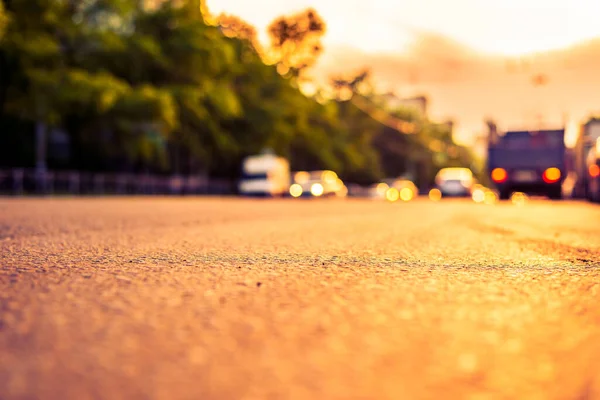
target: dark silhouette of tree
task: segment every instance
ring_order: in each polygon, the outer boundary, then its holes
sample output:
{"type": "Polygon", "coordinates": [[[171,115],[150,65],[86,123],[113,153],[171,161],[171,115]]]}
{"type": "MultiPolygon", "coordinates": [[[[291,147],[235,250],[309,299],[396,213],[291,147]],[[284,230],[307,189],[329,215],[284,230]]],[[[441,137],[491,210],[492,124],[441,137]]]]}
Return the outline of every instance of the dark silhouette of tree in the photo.
{"type": "Polygon", "coordinates": [[[271,55],[281,66],[280,71],[285,72],[290,72],[294,76],[298,76],[307,68],[313,65],[322,51],[322,46],[321,39],[326,30],[326,25],[324,21],[314,9],[309,9],[293,15],[280,17],[275,20],[269,25],[268,30],[271,41],[271,55]]]}
{"type": "Polygon", "coordinates": [[[2,1],[0,1],[0,38],[1,40],[4,33],[5,28],[8,22],[8,19],[4,10],[4,6],[2,1]]]}
{"type": "Polygon", "coordinates": [[[218,16],[217,20],[222,32],[227,36],[249,41],[258,51],[260,46],[260,45],[257,39],[257,33],[255,28],[251,25],[237,16],[226,14],[222,14],[218,16]]]}
{"type": "Polygon", "coordinates": [[[331,84],[335,91],[339,99],[349,99],[355,94],[360,92],[360,87],[364,84],[368,84],[370,79],[371,73],[369,69],[365,68],[357,73],[344,78],[339,76],[331,78],[331,84]]]}

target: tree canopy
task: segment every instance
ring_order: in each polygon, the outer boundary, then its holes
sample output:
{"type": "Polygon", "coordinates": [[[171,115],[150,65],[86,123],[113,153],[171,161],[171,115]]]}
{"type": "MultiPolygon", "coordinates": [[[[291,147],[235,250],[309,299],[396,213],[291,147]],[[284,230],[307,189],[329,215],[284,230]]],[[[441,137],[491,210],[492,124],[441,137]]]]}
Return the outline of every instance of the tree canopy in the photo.
{"type": "Polygon", "coordinates": [[[2,2],[0,2],[0,38],[1,40],[4,33],[4,30],[8,21],[8,19],[2,2]]]}
{"type": "MultiPolygon", "coordinates": [[[[430,165],[434,163],[430,140],[444,142],[444,150],[454,145],[447,131],[426,120],[415,121],[419,131],[409,137],[390,128],[360,106],[357,100],[373,101],[375,94],[360,92],[358,85],[368,77],[359,73],[348,82],[334,81],[332,87],[347,94],[330,99],[321,92],[306,97],[299,88],[301,74],[313,65],[322,49],[321,39],[327,25],[314,9],[276,19],[269,27],[270,47],[260,46],[255,28],[235,16],[222,15],[207,22],[206,8],[196,0],[165,1],[95,0],[10,0],[0,4],[0,65],[0,144],[16,143],[30,144],[34,123],[43,126],[50,132],[61,130],[68,135],[71,157],[60,162],[48,154],[50,167],[90,170],[145,170],[167,173],[208,173],[214,176],[236,178],[242,157],[269,148],[290,159],[293,169],[334,169],[346,180],[364,183],[372,182],[385,176],[403,174],[412,159],[430,165]]],[[[29,150],[7,158],[12,165],[27,166],[34,162],[29,150]]],[[[415,119],[405,110],[394,110],[393,117],[402,120],[415,119]]],[[[458,154],[444,161],[470,163],[469,158],[458,154]]]]}

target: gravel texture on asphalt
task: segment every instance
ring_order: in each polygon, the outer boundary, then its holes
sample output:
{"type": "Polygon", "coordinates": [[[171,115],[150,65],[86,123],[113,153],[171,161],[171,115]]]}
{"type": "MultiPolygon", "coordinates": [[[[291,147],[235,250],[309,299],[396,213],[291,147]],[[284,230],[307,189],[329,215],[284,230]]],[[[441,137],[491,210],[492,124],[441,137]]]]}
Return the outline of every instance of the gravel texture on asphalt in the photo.
{"type": "Polygon", "coordinates": [[[520,207],[507,202],[484,206],[465,200],[431,202],[422,198],[405,204],[363,200],[250,200],[230,198],[145,198],[31,199],[0,199],[0,400],[11,399],[579,399],[600,398],[600,207],[585,203],[530,201],[520,207]]]}

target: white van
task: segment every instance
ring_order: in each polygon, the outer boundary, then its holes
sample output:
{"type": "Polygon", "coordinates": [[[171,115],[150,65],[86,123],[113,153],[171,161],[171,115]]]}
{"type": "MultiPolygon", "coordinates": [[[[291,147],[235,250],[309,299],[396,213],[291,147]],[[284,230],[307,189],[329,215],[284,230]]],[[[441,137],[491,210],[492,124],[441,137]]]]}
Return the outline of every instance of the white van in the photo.
{"type": "Polygon", "coordinates": [[[242,165],[242,176],[239,182],[238,188],[240,195],[255,196],[283,196],[287,194],[290,186],[291,175],[289,163],[287,159],[271,154],[262,154],[260,155],[250,156],[244,159],[242,165]]]}

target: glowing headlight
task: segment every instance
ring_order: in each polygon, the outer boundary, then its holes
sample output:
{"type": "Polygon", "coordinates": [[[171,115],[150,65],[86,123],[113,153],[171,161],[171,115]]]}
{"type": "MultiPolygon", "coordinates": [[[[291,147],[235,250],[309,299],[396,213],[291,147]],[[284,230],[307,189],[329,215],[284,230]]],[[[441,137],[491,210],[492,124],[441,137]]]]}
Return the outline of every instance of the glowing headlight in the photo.
{"type": "Polygon", "coordinates": [[[400,192],[400,198],[404,201],[406,202],[412,200],[414,196],[414,195],[413,191],[409,188],[405,187],[406,188],[402,188],[400,192]]]}
{"type": "Polygon", "coordinates": [[[386,199],[391,202],[393,202],[397,201],[399,197],[399,193],[397,189],[392,187],[393,188],[389,188],[386,193],[386,199]]]}
{"type": "Polygon", "coordinates": [[[519,206],[523,206],[527,200],[527,196],[524,193],[520,192],[516,192],[512,194],[511,199],[512,203],[515,205],[519,206]]]}
{"type": "Polygon", "coordinates": [[[303,191],[301,185],[297,184],[294,184],[290,186],[290,190],[289,191],[291,196],[296,197],[296,198],[301,196],[303,191]]]}
{"type": "Polygon", "coordinates": [[[316,183],[311,186],[311,194],[316,197],[320,196],[324,193],[324,189],[322,185],[320,183],[316,183]]]}
{"type": "Polygon", "coordinates": [[[479,203],[483,203],[485,200],[485,192],[481,189],[475,189],[472,194],[472,198],[474,202],[479,203]]]}
{"type": "Polygon", "coordinates": [[[495,204],[497,200],[497,196],[493,191],[489,190],[485,192],[484,199],[484,203],[487,205],[491,205],[495,204]]]}

